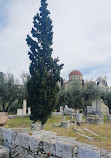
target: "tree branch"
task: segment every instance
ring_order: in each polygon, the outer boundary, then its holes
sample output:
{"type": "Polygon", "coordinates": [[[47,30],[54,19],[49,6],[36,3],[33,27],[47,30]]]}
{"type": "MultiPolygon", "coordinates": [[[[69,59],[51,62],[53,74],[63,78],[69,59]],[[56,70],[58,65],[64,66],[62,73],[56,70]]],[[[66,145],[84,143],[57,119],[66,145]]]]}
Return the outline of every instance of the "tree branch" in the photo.
{"type": "Polygon", "coordinates": [[[5,112],[8,112],[8,110],[10,106],[14,100],[12,100],[8,105],[5,112]]]}

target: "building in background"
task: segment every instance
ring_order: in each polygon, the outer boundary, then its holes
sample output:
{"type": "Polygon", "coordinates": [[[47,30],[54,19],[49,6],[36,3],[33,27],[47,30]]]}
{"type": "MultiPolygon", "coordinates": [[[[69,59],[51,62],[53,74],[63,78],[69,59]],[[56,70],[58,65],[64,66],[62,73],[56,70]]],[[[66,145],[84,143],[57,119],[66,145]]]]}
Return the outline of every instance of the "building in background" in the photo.
{"type": "MultiPolygon", "coordinates": [[[[102,89],[102,90],[107,91],[109,88],[107,84],[107,78],[105,77],[98,77],[96,81],[84,81],[82,73],[78,70],[73,70],[73,71],[69,73],[69,80],[66,82],[67,81],[63,80],[64,89],[67,90],[68,85],[75,79],[79,81],[81,84],[82,85],[85,87],[89,84],[93,84],[96,85],[102,89]]],[[[91,105],[87,107],[88,113],[102,113],[104,116],[104,114],[108,114],[109,113],[109,109],[107,105],[105,105],[103,100],[100,98],[101,99],[96,99],[92,101],[92,105],[91,105]]]]}
{"type": "Polygon", "coordinates": [[[75,79],[79,80],[82,84],[83,77],[82,79],[82,75],[83,76],[80,71],[76,70],[75,70],[71,72],[70,71],[69,77],[69,81],[73,81],[75,79]]]}

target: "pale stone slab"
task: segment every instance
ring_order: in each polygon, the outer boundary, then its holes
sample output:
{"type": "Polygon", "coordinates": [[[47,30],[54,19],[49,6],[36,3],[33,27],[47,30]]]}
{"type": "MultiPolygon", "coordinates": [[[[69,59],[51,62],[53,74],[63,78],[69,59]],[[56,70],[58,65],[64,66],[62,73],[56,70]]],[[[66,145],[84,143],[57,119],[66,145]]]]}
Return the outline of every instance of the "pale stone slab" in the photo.
{"type": "Polygon", "coordinates": [[[89,149],[84,147],[80,147],[78,150],[77,158],[100,158],[100,151],[96,150],[89,149]]]}
{"type": "Polygon", "coordinates": [[[98,136],[99,136],[99,135],[91,131],[86,128],[84,128],[85,131],[93,135],[98,136]]]}
{"type": "Polygon", "coordinates": [[[92,113],[92,106],[87,106],[87,113],[92,113]]]}
{"type": "Polygon", "coordinates": [[[78,122],[82,122],[82,115],[83,114],[79,113],[77,114],[76,115],[76,121],[78,122]]]}
{"type": "Polygon", "coordinates": [[[11,144],[12,140],[12,136],[14,132],[11,130],[3,128],[3,139],[6,147],[7,146],[9,145],[7,144],[11,144]]]}
{"type": "Polygon", "coordinates": [[[23,100],[23,115],[26,115],[26,113],[27,101],[25,100],[23,100]]]}
{"type": "Polygon", "coordinates": [[[28,115],[32,114],[31,113],[31,107],[28,107],[28,115]]]}
{"type": "Polygon", "coordinates": [[[18,110],[17,108],[17,115],[20,116],[18,115],[23,115],[23,110],[19,108],[18,110]]]}
{"type": "Polygon", "coordinates": [[[64,112],[63,107],[64,106],[60,106],[60,112],[62,116],[64,112]]]}
{"type": "Polygon", "coordinates": [[[43,150],[47,153],[49,153],[55,155],[56,153],[56,141],[52,140],[48,141],[49,140],[45,141],[47,140],[43,141],[43,150]]]}
{"type": "Polygon", "coordinates": [[[93,138],[83,134],[77,132],[77,134],[83,137],[87,138],[87,139],[92,141],[93,139],[93,138]]]}
{"type": "Polygon", "coordinates": [[[73,151],[71,143],[60,142],[56,142],[56,156],[64,158],[72,158],[73,154],[72,156],[73,151]]]}

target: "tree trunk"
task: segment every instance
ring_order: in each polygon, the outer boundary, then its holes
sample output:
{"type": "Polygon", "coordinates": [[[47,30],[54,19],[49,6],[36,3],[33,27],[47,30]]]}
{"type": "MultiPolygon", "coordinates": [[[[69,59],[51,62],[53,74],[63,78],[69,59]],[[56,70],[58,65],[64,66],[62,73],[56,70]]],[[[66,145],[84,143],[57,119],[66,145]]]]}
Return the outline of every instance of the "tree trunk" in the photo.
{"type": "Polygon", "coordinates": [[[8,105],[5,111],[6,112],[8,112],[8,110],[13,101],[11,101],[8,105]]]}
{"type": "Polygon", "coordinates": [[[85,106],[84,111],[86,117],[87,115],[87,104],[85,99],[85,106]]]}
{"type": "Polygon", "coordinates": [[[109,108],[109,114],[111,114],[111,108],[109,108]]]}
{"type": "Polygon", "coordinates": [[[3,102],[3,108],[4,112],[6,112],[5,107],[5,102],[3,102]]]}

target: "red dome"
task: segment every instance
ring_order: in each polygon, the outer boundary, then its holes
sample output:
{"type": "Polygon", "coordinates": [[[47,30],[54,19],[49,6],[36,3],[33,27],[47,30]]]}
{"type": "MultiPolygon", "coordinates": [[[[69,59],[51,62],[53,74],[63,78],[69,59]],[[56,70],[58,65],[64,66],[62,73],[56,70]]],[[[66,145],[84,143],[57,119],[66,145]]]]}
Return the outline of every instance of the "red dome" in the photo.
{"type": "Polygon", "coordinates": [[[81,75],[82,76],[81,72],[77,70],[72,71],[69,75],[69,76],[74,75],[81,75]]]}

